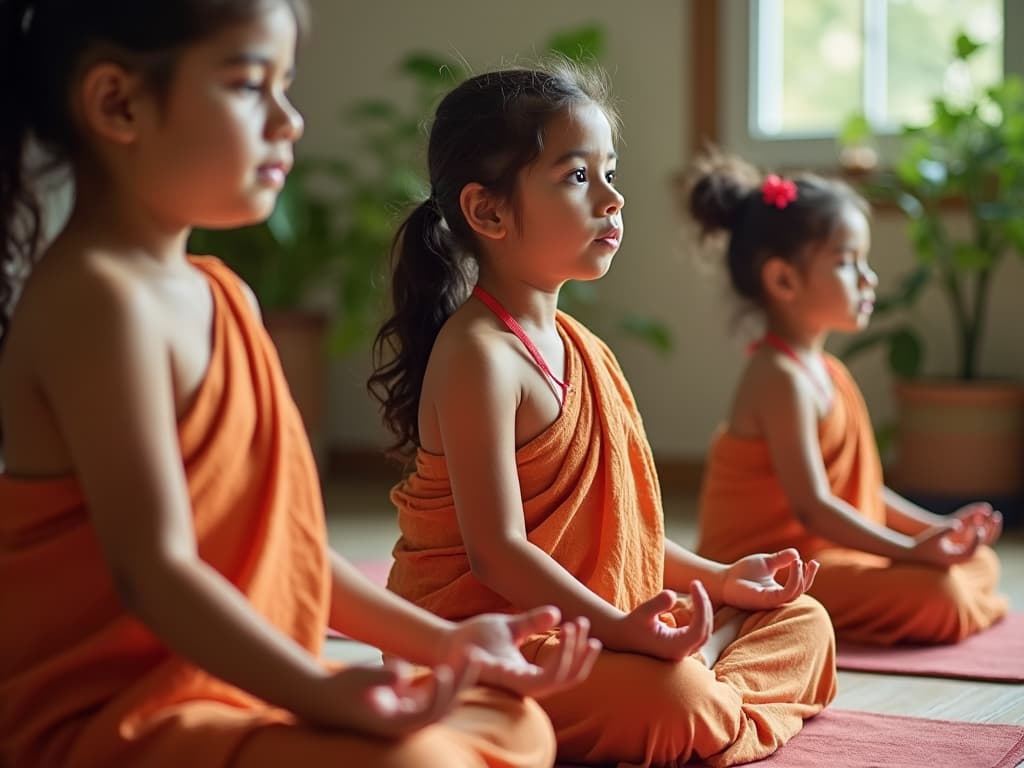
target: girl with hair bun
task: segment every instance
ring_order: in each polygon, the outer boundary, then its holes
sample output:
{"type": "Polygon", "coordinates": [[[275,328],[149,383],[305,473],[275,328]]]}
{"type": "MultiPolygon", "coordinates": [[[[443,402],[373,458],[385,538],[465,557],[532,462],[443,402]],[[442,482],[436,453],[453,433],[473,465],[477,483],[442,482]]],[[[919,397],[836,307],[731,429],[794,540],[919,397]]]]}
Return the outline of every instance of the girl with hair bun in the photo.
{"type": "Polygon", "coordinates": [[[1007,612],[1006,600],[997,594],[998,560],[990,545],[1000,536],[1001,516],[986,503],[973,503],[947,518],[927,512],[886,487],[867,408],[846,366],[823,349],[832,332],[857,333],[869,324],[878,280],[867,259],[870,247],[869,209],[864,199],[844,182],[807,174],[789,178],[773,174],[763,175],[737,158],[708,155],[698,163],[689,197],[689,210],[704,236],[725,233],[727,268],[735,294],[764,312],[765,334],[755,342],[735,392],[727,423],[718,431],[711,446],[700,501],[699,554],[727,562],[756,551],[791,546],[822,564],[810,591],[829,611],[838,637],[869,643],[952,643],[988,627],[1007,612]]]}

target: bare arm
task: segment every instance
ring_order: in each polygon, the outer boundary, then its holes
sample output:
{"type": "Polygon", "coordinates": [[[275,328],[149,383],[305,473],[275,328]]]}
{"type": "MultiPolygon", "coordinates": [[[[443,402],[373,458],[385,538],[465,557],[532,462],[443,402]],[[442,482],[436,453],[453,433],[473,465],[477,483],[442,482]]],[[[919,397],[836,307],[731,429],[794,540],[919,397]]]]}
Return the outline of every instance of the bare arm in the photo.
{"type": "Polygon", "coordinates": [[[908,500],[889,488],[883,487],[883,499],[886,510],[886,525],[893,529],[910,536],[914,536],[933,526],[939,526],[950,527],[952,520],[930,512],[908,500]]]}
{"type": "Polygon", "coordinates": [[[811,531],[839,545],[894,559],[946,565],[965,559],[971,555],[976,544],[964,546],[943,540],[943,531],[932,531],[915,538],[864,518],[855,508],[832,493],[821,455],[815,406],[807,385],[796,372],[766,366],[763,370],[758,389],[760,401],[757,411],[777,475],[795,513],[811,531]]]}
{"type": "Polygon", "coordinates": [[[711,600],[715,603],[722,604],[722,583],[727,566],[721,563],[704,558],[688,550],[670,539],[665,538],[665,549],[664,584],[669,589],[683,590],[685,585],[696,579],[703,583],[711,600]]]}
{"type": "Polygon", "coordinates": [[[832,494],[822,459],[817,430],[817,415],[812,397],[796,373],[776,368],[764,367],[760,389],[761,405],[757,410],[777,475],[796,515],[815,533],[840,545],[892,558],[906,558],[913,546],[913,539],[865,519],[856,509],[832,494]]]}
{"type": "Polygon", "coordinates": [[[332,576],[332,589],[330,625],[352,637],[381,649],[387,653],[427,666],[434,666],[444,660],[446,639],[456,625],[424,610],[373,583],[343,557],[332,551],[330,557],[332,576]]]}

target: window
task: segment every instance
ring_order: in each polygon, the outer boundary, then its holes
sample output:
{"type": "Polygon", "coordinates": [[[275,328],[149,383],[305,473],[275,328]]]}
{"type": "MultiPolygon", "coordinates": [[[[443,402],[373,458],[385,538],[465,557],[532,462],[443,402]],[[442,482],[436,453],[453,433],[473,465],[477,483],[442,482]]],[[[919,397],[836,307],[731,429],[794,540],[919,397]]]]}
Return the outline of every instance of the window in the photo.
{"type": "MultiPolygon", "coordinates": [[[[1005,71],[1023,71],[1021,51],[1004,51],[1003,38],[1014,39],[1013,29],[1024,29],[1024,4],[1013,0],[726,0],[720,4],[718,60],[721,87],[718,103],[721,145],[762,165],[781,166],[833,165],[836,159],[836,132],[852,114],[863,113],[878,136],[895,135],[902,124],[923,121],[930,115],[930,99],[940,88],[954,97],[959,89],[996,82],[1005,71]],[[953,59],[953,40],[959,30],[986,46],[973,57],[969,69],[953,59]]],[[[894,148],[894,139],[881,138],[879,148],[883,157],[894,148]]]]}

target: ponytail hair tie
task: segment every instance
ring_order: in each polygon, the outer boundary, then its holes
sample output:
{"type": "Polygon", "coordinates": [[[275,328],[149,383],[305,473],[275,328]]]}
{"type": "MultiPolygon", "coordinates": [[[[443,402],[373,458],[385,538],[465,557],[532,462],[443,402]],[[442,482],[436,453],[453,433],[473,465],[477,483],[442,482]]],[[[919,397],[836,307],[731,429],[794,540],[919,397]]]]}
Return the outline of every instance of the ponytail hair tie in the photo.
{"type": "Polygon", "coordinates": [[[789,204],[797,199],[797,187],[793,181],[775,174],[768,174],[761,186],[762,199],[767,205],[782,209],[786,208],[789,204]]]}

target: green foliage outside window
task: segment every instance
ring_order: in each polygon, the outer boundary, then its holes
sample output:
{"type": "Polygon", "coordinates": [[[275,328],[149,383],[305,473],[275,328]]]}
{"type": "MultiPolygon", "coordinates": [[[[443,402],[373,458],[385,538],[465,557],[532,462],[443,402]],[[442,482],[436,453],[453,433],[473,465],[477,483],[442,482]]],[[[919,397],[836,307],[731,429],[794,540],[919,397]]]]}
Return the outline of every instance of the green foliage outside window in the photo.
{"type": "MultiPolygon", "coordinates": [[[[984,330],[991,286],[1000,264],[1011,254],[1024,255],[1024,79],[1010,75],[990,87],[977,89],[968,99],[937,96],[932,103],[932,116],[927,123],[904,127],[902,153],[892,168],[867,182],[865,189],[871,199],[894,202],[908,218],[909,235],[915,254],[915,264],[892,292],[880,296],[874,312],[877,319],[900,317],[901,311],[913,306],[929,285],[939,289],[946,299],[956,331],[958,356],[955,377],[964,381],[979,378],[978,357],[984,330]],[[964,235],[953,234],[948,221],[961,207],[969,222],[964,235]]],[[[899,322],[857,336],[843,353],[847,358],[880,344],[885,345],[892,370],[903,377],[915,377],[923,366],[924,349],[919,332],[909,322],[899,322]]],[[[956,58],[967,63],[980,52],[981,46],[962,33],[954,41],[956,58]]]]}

